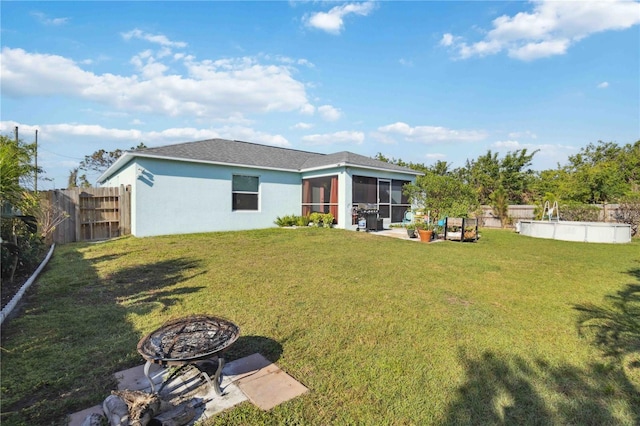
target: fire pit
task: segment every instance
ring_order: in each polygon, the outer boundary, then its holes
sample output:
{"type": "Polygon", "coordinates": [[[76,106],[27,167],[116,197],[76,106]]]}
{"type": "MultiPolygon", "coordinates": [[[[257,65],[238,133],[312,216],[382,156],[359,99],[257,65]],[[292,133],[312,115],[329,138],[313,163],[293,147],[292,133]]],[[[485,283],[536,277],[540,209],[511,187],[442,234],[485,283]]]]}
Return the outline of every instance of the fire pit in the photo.
{"type": "Polygon", "coordinates": [[[182,367],[193,366],[199,369],[204,379],[213,386],[217,395],[221,395],[220,382],[224,361],[221,355],[227,349],[238,339],[240,330],[238,326],[230,321],[222,318],[210,316],[190,316],[167,322],[159,328],[142,338],[137,345],[137,350],[146,361],[144,373],[150,384],[152,392],[155,393],[155,387],[149,373],[151,364],[158,364],[164,366],[178,366],[182,367]],[[208,373],[202,370],[196,362],[200,361],[217,359],[218,365],[212,380],[208,373]]]}

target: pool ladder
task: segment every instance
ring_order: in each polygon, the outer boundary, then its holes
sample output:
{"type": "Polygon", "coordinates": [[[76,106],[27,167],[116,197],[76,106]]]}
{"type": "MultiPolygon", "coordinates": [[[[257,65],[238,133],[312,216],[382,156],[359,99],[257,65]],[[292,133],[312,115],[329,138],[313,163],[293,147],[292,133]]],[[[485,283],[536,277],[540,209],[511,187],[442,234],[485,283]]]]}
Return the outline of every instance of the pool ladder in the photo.
{"type": "Polygon", "coordinates": [[[545,217],[547,217],[549,222],[553,220],[558,221],[559,221],[559,209],[557,201],[554,201],[552,206],[549,201],[545,201],[542,217],[542,220],[545,220],[545,217]],[[555,220],[554,218],[554,213],[555,215],[555,220]]]}

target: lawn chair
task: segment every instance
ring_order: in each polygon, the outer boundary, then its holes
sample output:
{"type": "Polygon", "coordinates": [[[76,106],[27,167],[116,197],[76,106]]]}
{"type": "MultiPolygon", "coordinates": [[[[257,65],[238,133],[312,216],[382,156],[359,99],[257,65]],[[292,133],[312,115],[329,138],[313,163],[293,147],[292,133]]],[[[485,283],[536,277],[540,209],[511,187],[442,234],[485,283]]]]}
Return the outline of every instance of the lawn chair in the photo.
{"type": "Polygon", "coordinates": [[[414,215],[412,211],[410,210],[406,210],[404,214],[404,217],[402,222],[402,226],[405,227],[406,227],[407,224],[409,224],[413,223],[414,217],[414,215]]]}

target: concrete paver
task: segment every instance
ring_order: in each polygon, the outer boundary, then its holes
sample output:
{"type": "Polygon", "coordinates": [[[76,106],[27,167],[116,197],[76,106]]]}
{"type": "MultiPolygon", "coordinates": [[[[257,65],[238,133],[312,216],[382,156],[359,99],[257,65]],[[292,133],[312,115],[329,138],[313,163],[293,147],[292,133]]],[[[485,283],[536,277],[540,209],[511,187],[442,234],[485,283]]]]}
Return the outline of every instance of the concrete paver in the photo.
{"type": "Polygon", "coordinates": [[[308,392],[307,388],[283,371],[279,369],[259,376],[247,376],[237,381],[238,386],[253,404],[266,411],[280,404],[308,392]]]}
{"type": "Polygon", "coordinates": [[[269,410],[279,404],[285,402],[302,394],[309,390],[283,371],[276,365],[268,360],[260,354],[256,353],[240,360],[228,369],[230,376],[250,401],[263,410],[269,410]]]}

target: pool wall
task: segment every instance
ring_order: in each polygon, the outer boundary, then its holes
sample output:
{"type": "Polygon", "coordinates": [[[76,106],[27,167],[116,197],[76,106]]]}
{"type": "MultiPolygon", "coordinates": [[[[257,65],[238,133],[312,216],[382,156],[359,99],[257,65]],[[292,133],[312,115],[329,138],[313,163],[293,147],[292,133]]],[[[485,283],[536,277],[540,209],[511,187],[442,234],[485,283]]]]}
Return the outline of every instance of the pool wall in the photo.
{"type": "Polygon", "coordinates": [[[521,220],[518,224],[517,229],[520,234],[538,238],[553,239],[567,241],[599,243],[629,243],[631,240],[631,227],[629,224],[615,223],[593,222],[557,221],[547,221],[521,220]]]}

